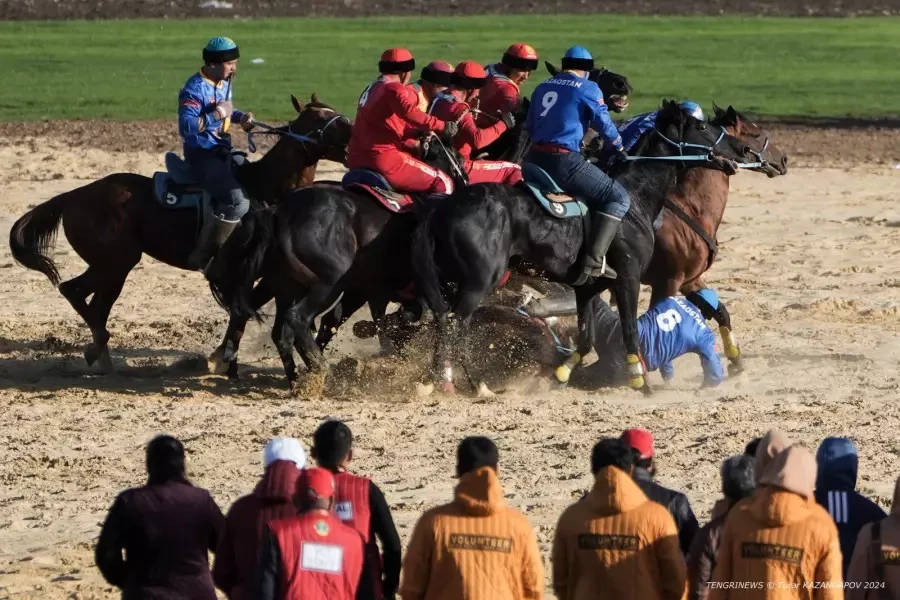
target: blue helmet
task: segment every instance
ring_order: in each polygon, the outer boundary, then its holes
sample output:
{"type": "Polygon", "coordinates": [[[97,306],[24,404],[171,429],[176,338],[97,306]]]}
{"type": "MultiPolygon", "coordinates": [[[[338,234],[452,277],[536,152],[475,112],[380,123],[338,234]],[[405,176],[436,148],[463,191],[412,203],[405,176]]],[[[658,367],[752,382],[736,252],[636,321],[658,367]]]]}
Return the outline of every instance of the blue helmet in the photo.
{"type": "Polygon", "coordinates": [[[568,70],[572,69],[576,70],[591,71],[594,67],[594,61],[590,52],[582,46],[573,46],[567,50],[562,60],[562,70],[568,70]]]}
{"type": "Polygon", "coordinates": [[[691,115],[696,119],[701,120],[705,120],[705,116],[703,111],[701,107],[698,103],[691,101],[685,101],[678,104],[681,108],[689,111],[691,115]]]}
{"type": "Polygon", "coordinates": [[[220,63],[227,62],[238,59],[240,55],[238,46],[233,40],[227,37],[218,36],[211,39],[203,49],[203,60],[207,63],[220,63]]]}

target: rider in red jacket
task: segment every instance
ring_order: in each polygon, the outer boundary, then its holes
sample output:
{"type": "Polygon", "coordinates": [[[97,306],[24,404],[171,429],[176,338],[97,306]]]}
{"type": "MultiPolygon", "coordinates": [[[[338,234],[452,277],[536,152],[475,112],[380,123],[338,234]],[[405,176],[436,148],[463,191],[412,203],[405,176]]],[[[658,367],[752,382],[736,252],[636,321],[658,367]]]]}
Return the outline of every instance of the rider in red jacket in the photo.
{"type": "Polygon", "coordinates": [[[519,108],[520,102],[519,94],[521,85],[528,79],[532,71],[536,70],[538,66],[538,55],[533,47],[522,43],[517,43],[510,46],[503,55],[501,63],[489,65],[486,69],[488,79],[480,94],[480,109],[483,113],[478,121],[481,127],[493,124],[487,115],[492,115],[498,112],[514,112],[519,108]]]}
{"type": "Polygon", "coordinates": [[[438,94],[445,91],[450,85],[453,68],[449,63],[442,61],[433,61],[421,70],[420,79],[411,85],[417,94],[419,102],[418,107],[424,112],[428,112],[429,107],[438,94]]]}
{"type": "Polygon", "coordinates": [[[380,77],[363,91],[359,100],[355,123],[348,148],[347,165],[351,169],[360,168],[378,171],[397,191],[449,194],[453,192],[453,182],[447,174],[426,164],[409,154],[418,146],[418,137],[410,137],[413,132],[440,132],[451,138],[458,130],[456,122],[444,122],[419,110],[417,93],[408,84],[411,72],[415,67],[415,60],[407,49],[395,48],[384,52],[379,63],[380,77]]]}
{"type": "Polygon", "coordinates": [[[452,142],[464,160],[464,167],[469,177],[469,184],[484,183],[503,183],[514,185],[522,179],[520,166],[511,162],[480,160],[473,161],[469,158],[474,150],[489,145],[508,129],[513,127],[515,122],[511,113],[505,112],[495,117],[493,123],[488,127],[482,128],[478,127],[471,111],[471,105],[478,96],[480,88],[486,83],[485,70],[478,64],[472,61],[462,61],[455,69],[449,90],[437,96],[431,107],[429,113],[441,119],[458,122],[459,131],[452,142]]]}

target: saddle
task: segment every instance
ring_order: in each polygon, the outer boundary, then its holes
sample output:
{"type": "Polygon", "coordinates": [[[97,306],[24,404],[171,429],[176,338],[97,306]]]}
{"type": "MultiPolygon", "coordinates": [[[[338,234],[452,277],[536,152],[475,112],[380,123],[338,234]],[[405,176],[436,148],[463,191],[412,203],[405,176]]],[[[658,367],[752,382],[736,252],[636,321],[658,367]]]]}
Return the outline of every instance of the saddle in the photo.
{"type": "Polygon", "coordinates": [[[588,212],[587,206],[583,201],[568,194],[561,188],[545,170],[532,163],[524,162],[522,166],[523,182],[534,198],[549,214],[557,218],[563,218],[584,217],[588,212]]]}
{"type": "MultiPolygon", "coordinates": [[[[183,159],[173,152],[167,152],[164,159],[166,171],[158,171],[153,174],[154,197],[162,207],[173,210],[192,209],[198,212],[198,223],[213,201],[211,196],[194,181],[188,165],[183,159]]],[[[246,155],[239,153],[232,153],[232,160],[235,166],[239,167],[244,164],[246,155]]]]}
{"type": "Polygon", "coordinates": [[[387,210],[396,214],[401,214],[413,211],[422,200],[429,200],[447,197],[441,194],[427,195],[405,193],[394,190],[383,176],[378,172],[366,169],[350,169],[342,179],[341,184],[344,189],[358,191],[376,200],[387,210]]]}

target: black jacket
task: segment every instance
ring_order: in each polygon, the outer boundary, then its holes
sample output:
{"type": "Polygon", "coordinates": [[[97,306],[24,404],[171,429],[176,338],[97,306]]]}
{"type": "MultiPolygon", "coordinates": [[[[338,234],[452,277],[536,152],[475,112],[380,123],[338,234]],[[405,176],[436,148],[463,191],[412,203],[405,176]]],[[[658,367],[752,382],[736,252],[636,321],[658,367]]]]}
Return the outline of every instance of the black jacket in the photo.
{"type": "Polygon", "coordinates": [[[687,556],[690,550],[693,540],[699,529],[699,524],[692,510],[688,499],[683,493],[663,487],[652,480],[652,476],[646,468],[634,467],[633,478],[649,499],[666,507],[675,521],[679,534],[679,544],[683,554],[687,556]]]}

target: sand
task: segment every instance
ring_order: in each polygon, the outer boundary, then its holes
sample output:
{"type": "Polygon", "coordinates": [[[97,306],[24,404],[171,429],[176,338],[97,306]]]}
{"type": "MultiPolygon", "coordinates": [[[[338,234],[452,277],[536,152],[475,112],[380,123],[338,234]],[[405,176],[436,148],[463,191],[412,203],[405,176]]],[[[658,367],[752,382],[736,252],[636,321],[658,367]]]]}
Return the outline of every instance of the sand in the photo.
{"type": "MultiPolygon", "coordinates": [[[[143,445],[158,432],[172,433],[187,443],[189,476],[211,492],[223,510],[254,486],[262,468],[262,446],[274,435],[294,435],[308,445],[312,431],[326,417],[342,417],[353,429],[358,441],[353,468],[375,479],[385,492],[405,544],[420,512],[452,497],[455,445],[465,434],[489,434],[501,450],[501,476],[508,502],[524,511],[537,529],[547,568],[554,524],[563,508],[590,486],[589,453],[594,441],[632,426],[648,427],[656,435],[660,481],[685,491],[703,522],[718,496],[720,460],[740,452],[747,441],[776,425],[813,450],[826,435],[849,435],[860,446],[860,490],[887,506],[898,470],[900,315],[900,171],[883,162],[832,163],[818,158],[775,180],[747,172],[733,177],[729,207],[719,235],[723,250],[707,279],[729,305],[745,356],[746,372],[715,389],[698,391],[702,373],[695,356],[676,360],[676,384],[663,390],[658,373],[651,376],[658,393],[648,398],[624,388],[591,393],[568,391],[504,394],[492,399],[431,397],[419,400],[408,385],[375,393],[304,402],[289,395],[266,325],[250,325],[240,353],[245,375],[240,383],[202,373],[203,358],[218,342],[227,322],[200,274],[178,271],[146,257],[131,275],[110,320],[111,353],[119,374],[103,377],[85,365],[80,354],[90,335],[71,307],[43,276],[14,264],[5,243],[0,256],[0,598],[116,598],[93,564],[93,548],[105,513],[119,491],[143,483],[143,445]]],[[[27,208],[103,174],[125,170],[148,174],[162,165],[162,152],[110,152],[88,147],[71,148],[57,139],[4,136],[0,141],[0,225],[5,232],[27,208]]],[[[361,343],[344,330],[327,354],[334,363],[344,356],[371,357],[377,348],[371,339],[361,343]]],[[[85,268],[61,236],[54,257],[66,279],[85,268]]],[[[324,165],[319,175],[334,177],[334,166],[324,165]]]]}

